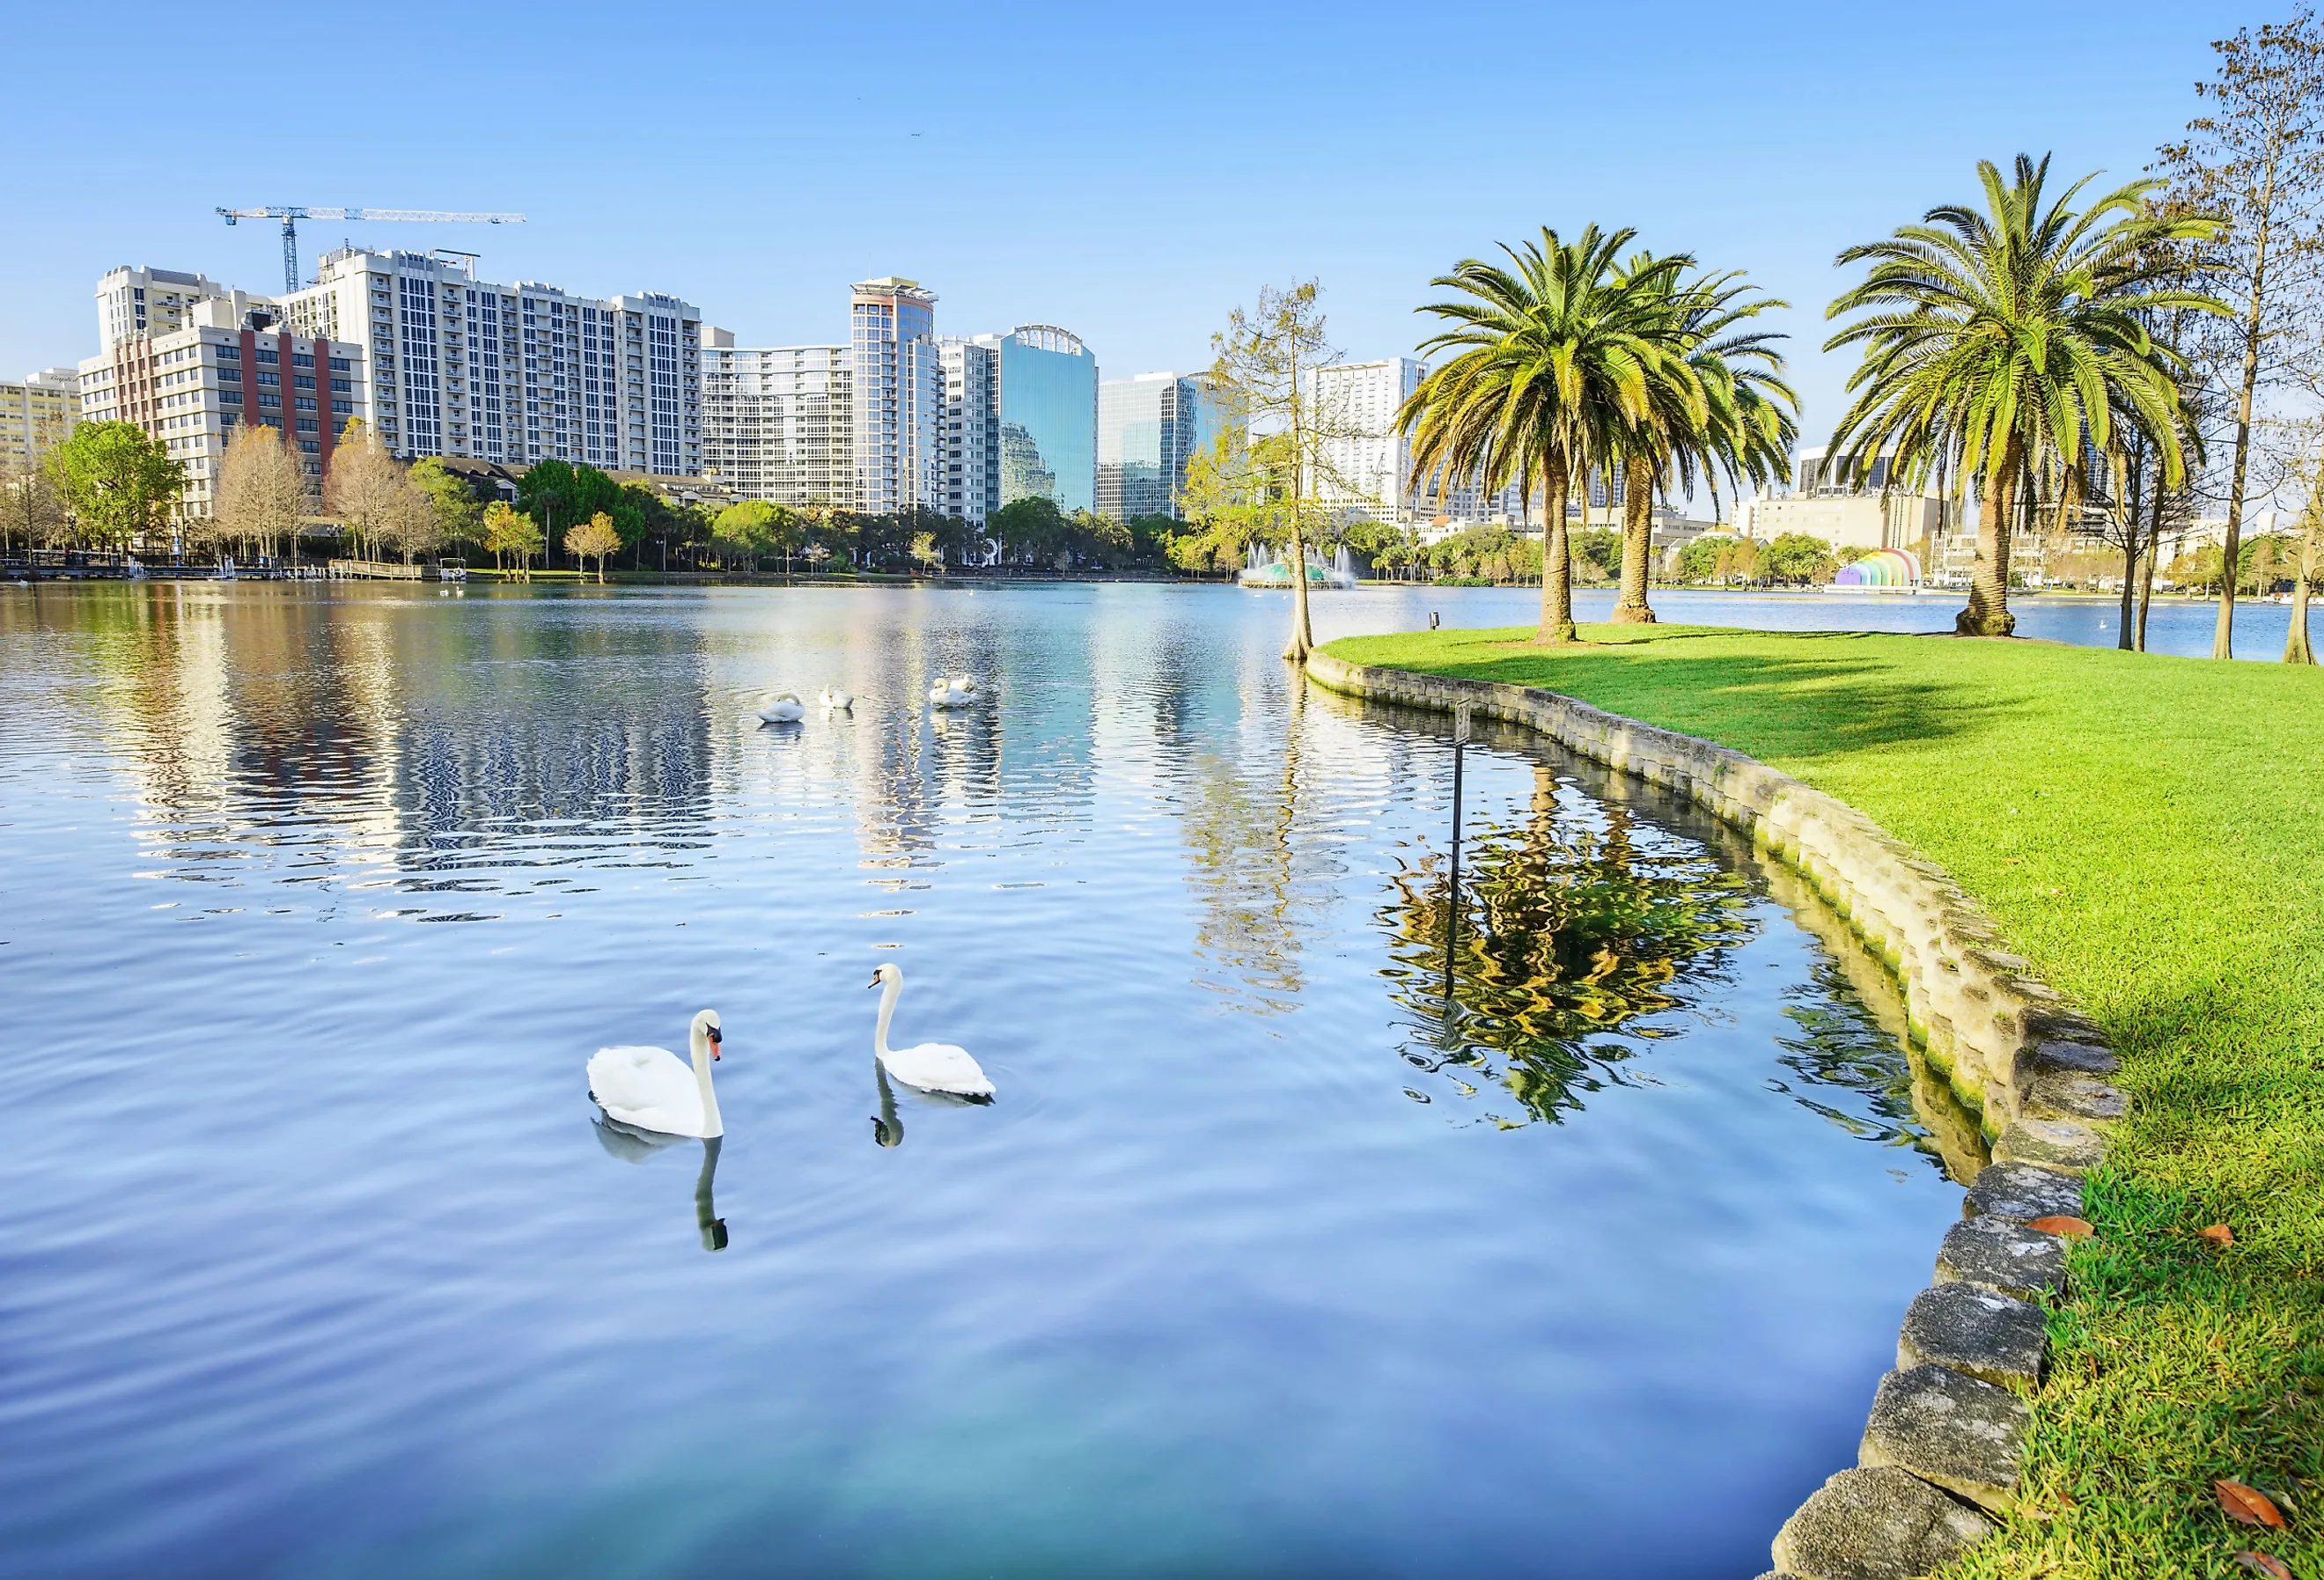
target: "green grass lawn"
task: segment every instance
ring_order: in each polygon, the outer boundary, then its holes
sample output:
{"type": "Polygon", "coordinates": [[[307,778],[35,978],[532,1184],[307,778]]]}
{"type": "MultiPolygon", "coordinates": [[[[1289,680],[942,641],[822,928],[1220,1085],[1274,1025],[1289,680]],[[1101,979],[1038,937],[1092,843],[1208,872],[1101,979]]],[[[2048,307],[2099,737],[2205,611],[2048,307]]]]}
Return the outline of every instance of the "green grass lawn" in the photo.
{"type": "Polygon", "coordinates": [[[2276,1555],[2302,1580],[2324,1580],[2324,670],[2144,656],[2051,644],[1847,633],[1769,633],[1668,627],[1585,627],[1590,646],[1553,651],[1522,646],[1529,631],[1448,632],[1339,641],[1329,651],[1350,661],[1536,686],[1735,747],[1849,801],[1948,870],[1997,917],[2011,946],[2109,1031],[2135,1104],[2090,1194],[2100,1239],[2075,1247],[2073,1292],[2052,1315],[2052,1369],[2039,1395],[2025,1510],[1949,1575],[2248,1576],[2234,1556],[2246,1548],[2276,1555]],[[2290,1519],[2286,1531],[2252,1531],[2225,1520],[2210,1490],[2213,1477],[2236,1478],[2273,1494],[2290,1519]],[[2195,1231],[2227,1223],[2236,1243],[2217,1250],[2195,1231]]]}

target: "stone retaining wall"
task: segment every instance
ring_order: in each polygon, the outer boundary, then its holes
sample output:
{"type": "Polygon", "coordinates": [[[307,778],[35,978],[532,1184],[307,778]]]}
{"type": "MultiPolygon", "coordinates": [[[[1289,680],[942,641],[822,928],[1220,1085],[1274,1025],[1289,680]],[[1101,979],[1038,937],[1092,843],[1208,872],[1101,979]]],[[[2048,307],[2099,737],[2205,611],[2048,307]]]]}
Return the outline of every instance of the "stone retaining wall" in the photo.
{"type": "Polygon", "coordinates": [[[1486,716],[1527,725],[1572,752],[1684,796],[1727,821],[1803,874],[1888,966],[1906,1000],[1908,1036],[1981,1125],[1994,1159],[1968,1188],[1963,1215],[1937,1254],[1932,1285],[1912,1302],[1900,1334],[1897,1368],[1880,1381],[1855,1468],[1835,1474],[1784,1523],[1772,1548],[1776,1575],[1809,1580],[1900,1580],[1937,1567],[1996,1529],[1987,1515],[2008,1511],[2016,1497],[2022,1447],[2044,1358],[2043,1303],[2064,1291],[2063,1240],[2031,1222],[2082,1215],[2081,1176],[2102,1160],[2107,1127],[2125,1112],[2126,1097],[2104,1079],[2116,1067],[2102,1033],[2004,948],[1993,921],[1944,873],[1852,808],[1740,753],[1536,688],[1358,665],[1320,651],[1309,658],[1308,678],[1343,695],[1448,713],[1463,701],[1486,716]]]}

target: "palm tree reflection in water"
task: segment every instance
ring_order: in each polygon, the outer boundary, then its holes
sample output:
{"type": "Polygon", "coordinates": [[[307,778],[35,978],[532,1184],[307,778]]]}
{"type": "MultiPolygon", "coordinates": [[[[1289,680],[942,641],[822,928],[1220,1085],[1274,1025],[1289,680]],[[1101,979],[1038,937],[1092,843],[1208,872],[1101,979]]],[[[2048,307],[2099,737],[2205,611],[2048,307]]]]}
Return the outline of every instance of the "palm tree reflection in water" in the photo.
{"type": "Polygon", "coordinates": [[[1641,1021],[1686,1003],[1679,986],[1720,980],[1723,951],[1755,933],[1746,883],[1699,846],[1635,825],[1623,806],[1562,796],[1553,771],[1537,766],[1531,816],[1518,827],[1487,827],[1467,836],[1451,1013],[1440,995],[1447,932],[1447,870],[1433,851],[1395,877],[1396,896],[1379,916],[1391,935],[1393,998],[1410,1013],[1417,1036],[1403,1055],[1416,1068],[1444,1075],[1465,1097],[1499,1080],[1523,1107],[1521,1119],[1490,1115],[1504,1127],[1548,1119],[1581,1105],[1581,1094],[1625,1078],[1618,1067],[1634,1054],[1622,1044],[1600,1039],[1618,1030],[1640,1039],[1668,1035],[1671,1029],[1641,1021]]]}

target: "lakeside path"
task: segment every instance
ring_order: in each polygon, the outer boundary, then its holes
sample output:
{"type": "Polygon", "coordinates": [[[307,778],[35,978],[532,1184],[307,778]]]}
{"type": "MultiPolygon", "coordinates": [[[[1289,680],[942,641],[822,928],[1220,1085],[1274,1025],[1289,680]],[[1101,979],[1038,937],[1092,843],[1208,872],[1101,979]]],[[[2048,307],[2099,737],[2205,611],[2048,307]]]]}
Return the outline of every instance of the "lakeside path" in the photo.
{"type": "Polygon", "coordinates": [[[2021,1511],[1945,1574],[1960,1577],[2229,1575],[2245,1548],[2275,1555],[2301,1576],[2324,1573],[2324,670],[2174,659],[2041,643],[1854,633],[1777,633],[1677,626],[1589,626],[1581,649],[1534,650],[1529,628],[1345,638],[1327,649],[1348,661],[1541,688],[1747,753],[1851,804],[1948,871],[2000,921],[2011,947],[2108,1031],[2133,1106],[2089,1196],[2098,1238],[2072,1248],[2070,1294],[2052,1310],[2050,1370],[2038,1393],[2021,1511]],[[2226,1520],[2211,1489],[2220,1477],[2290,1497],[2288,1530],[2250,1531],[2226,1520]],[[2220,1223],[2236,1237],[2222,1249],[2197,1232],[2220,1223]]]}

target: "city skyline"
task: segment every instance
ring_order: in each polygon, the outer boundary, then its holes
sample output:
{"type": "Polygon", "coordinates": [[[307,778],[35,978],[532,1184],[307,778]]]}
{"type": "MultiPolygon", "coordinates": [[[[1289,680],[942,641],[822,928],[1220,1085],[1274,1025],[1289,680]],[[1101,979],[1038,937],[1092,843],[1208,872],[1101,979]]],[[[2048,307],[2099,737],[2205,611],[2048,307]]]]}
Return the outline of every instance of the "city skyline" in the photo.
{"type": "MultiPolygon", "coordinates": [[[[1117,21],[1056,10],[992,19],[915,11],[916,51],[971,74],[1014,70],[1029,47],[1065,62],[1030,108],[966,96],[944,112],[863,107],[846,85],[817,94],[825,116],[769,119],[742,85],[769,63],[844,58],[846,23],[835,17],[670,12],[652,35],[624,34],[623,92],[651,135],[582,147],[563,132],[512,124],[515,159],[455,164],[396,140],[218,138],[203,145],[198,180],[152,179],[148,151],[214,111],[199,72],[107,46],[139,14],[39,14],[17,24],[1,76],[32,104],[106,59],[109,122],[102,137],[65,117],[35,118],[1,183],[22,239],[0,319],[0,373],[11,377],[87,357],[88,282],[118,264],[152,263],[266,290],[277,267],[272,226],[221,224],[217,204],[355,202],[526,211],[521,227],[310,223],[300,238],[308,260],[340,245],[481,250],[480,279],[554,281],[584,294],[672,291],[751,346],[828,342],[828,282],[898,274],[939,282],[949,325],[1069,324],[1114,374],[1205,365],[1209,333],[1262,284],[1320,276],[1337,346],[1356,362],[1413,354],[1432,275],[1543,225],[1635,224],[1645,242],[1742,270],[1794,307],[1782,315],[1812,435],[1833,417],[1845,365],[1820,351],[1835,252],[1971,190],[1975,159],[2054,150],[2060,170],[2129,178],[2194,114],[2212,39],[2253,18],[2239,5],[2137,4],[2040,11],[1972,4],[1944,31],[1794,5],[1740,31],[1707,7],[1677,6],[1647,65],[1606,14],[1485,8],[1452,41],[1383,10],[1283,13],[1301,48],[1278,69],[1231,45],[1240,20],[1196,8],[1127,50],[1117,21]],[[1655,105],[1651,117],[1576,113],[1537,76],[1491,91],[1493,136],[1430,110],[1437,93],[1475,91],[1462,42],[1496,32],[1591,53],[1593,99],[1655,105]],[[863,155],[910,199],[875,206],[847,197],[863,155]],[[1123,106],[1170,106],[1173,157],[1151,159],[1153,126],[1123,106]],[[1970,41],[2004,23],[2026,48],[1990,59],[1970,41]],[[1406,84],[1403,95],[1362,99],[1365,80],[1406,84]],[[1314,127],[1342,106],[1329,139],[1314,127]]],[[[300,17],[301,54],[374,62],[400,123],[420,123],[466,98],[456,79],[420,69],[420,43],[335,14],[300,17]]],[[[588,58],[608,10],[480,18],[475,47],[512,51],[553,75],[588,58]]]]}

